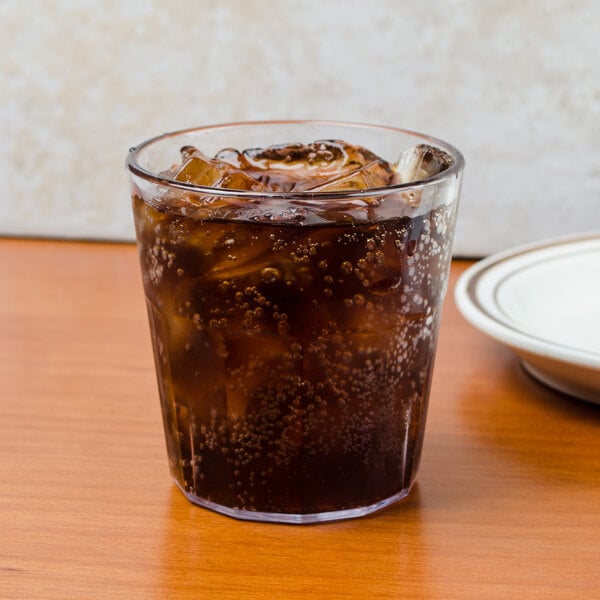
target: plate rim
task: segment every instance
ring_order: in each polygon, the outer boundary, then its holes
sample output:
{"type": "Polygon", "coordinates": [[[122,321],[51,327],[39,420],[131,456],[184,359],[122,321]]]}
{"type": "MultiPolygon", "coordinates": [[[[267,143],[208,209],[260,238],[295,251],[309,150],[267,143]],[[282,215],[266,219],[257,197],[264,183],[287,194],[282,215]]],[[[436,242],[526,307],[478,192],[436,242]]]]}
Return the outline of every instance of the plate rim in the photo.
{"type": "Polygon", "coordinates": [[[600,240],[600,231],[592,231],[575,235],[566,235],[528,243],[495,253],[475,263],[462,273],[455,286],[454,297],[458,308],[464,318],[474,326],[493,338],[516,351],[523,351],[550,359],[577,366],[600,370],[600,354],[568,346],[527,333],[514,326],[509,326],[488,312],[476,298],[477,285],[483,276],[496,266],[525,255],[534,255],[545,250],[562,246],[570,246],[583,242],[600,240]]]}

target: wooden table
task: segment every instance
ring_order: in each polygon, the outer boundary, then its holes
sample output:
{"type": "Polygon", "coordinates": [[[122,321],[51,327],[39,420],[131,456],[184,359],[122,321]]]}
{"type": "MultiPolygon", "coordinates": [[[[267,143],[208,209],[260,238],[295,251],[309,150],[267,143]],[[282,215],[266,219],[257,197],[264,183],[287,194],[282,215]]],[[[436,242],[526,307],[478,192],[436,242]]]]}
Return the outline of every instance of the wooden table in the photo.
{"type": "Polygon", "coordinates": [[[523,372],[513,355],[468,325],[457,312],[452,299],[453,283],[469,263],[455,262],[444,315],[423,455],[417,486],[406,501],[370,518],[317,526],[282,526],[237,521],[191,505],[172,484],[168,471],[136,250],[133,245],[0,239],[0,599],[200,598],[204,599],[393,598],[600,598],[600,408],[580,402],[540,386],[523,372]]]}

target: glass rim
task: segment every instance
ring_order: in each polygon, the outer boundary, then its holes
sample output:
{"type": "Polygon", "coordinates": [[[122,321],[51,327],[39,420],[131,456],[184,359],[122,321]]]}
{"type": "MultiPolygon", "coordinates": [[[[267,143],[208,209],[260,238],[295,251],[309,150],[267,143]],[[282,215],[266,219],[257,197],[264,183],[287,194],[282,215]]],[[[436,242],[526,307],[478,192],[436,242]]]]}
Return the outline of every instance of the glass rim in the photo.
{"type": "Polygon", "coordinates": [[[453,177],[458,177],[464,168],[464,157],[456,147],[438,138],[412,130],[388,126],[346,121],[304,119],[306,120],[271,120],[243,121],[215,124],[172,131],[154,136],[129,149],[126,162],[127,169],[135,175],[155,184],[198,194],[225,197],[275,199],[337,199],[369,197],[387,195],[397,192],[424,188],[453,177]],[[262,191],[220,188],[179,181],[150,171],[141,166],[138,161],[139,154],[152,145],[164,140],[196,132],[220,129],[230,129],[244,127],[268,126],[271,125],[308,125],[346,127],[384,131],[410,136],[424,143],[429,143],[447,152],[453,158],[453,164],[443,171],[425,179],[379,187],[356,190],[316,191],[307,190],[301,191],[262,191]]]}

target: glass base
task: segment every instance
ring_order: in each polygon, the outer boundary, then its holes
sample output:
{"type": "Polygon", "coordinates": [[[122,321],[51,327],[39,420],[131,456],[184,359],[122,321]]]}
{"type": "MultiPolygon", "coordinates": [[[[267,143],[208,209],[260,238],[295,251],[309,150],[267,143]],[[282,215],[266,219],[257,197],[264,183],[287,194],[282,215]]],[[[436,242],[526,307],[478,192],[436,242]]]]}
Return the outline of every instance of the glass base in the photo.
{"type": "Polygon", "coordinates": [[[175,483],[190,502],[218,513],[241,520],[289,524],[313,524],[344,520],[362,517],[382,510],[408,496],[412,486],[402,490],[393,496],[369,505],[348,509],[315,513],[300,514],[296,513],[279,513],[252,511],[237,509],[215,503],[186,492],[176,481],[175,483]]]}

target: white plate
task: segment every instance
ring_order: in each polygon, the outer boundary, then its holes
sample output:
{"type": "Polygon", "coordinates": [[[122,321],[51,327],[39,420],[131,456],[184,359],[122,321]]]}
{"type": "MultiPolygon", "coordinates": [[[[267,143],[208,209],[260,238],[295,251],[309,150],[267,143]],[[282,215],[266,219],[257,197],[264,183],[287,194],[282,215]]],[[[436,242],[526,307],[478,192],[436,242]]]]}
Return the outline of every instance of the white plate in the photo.
{"type": "Polygon", "coordinates": [[[555,239],[525,246],[491,256],[470,267],[458,280],[455,291],[457,305],[465,318],[482,331],[515,351],[530,374],[549,386],[581,399],[600,404],[600,234],[588,234],[583,236],[555,239]]]}

